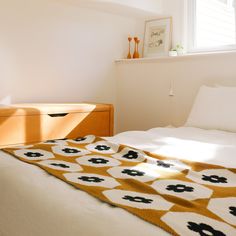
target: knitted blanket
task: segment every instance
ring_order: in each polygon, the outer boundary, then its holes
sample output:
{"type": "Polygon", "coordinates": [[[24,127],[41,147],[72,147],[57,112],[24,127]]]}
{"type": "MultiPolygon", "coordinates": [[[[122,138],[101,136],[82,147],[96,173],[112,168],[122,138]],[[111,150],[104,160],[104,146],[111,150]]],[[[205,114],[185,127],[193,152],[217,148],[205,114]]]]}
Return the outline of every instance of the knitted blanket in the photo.
{"type": "Polygon", "coordinates": [[[123,145],[114,144],[92,135],[89,135],[84,137],[75,139],[51,140],[33,145],[8,148],[2,149],[6,152],[12,155],[20,160],[30,164],[36,165],[52,175],[64,181],[78,189],[82,190],[97,198],[114,206],[122,208],[146,221],[156,225],[173,235],[194,236],[236,236],[236,169],[229,169],[219,166],[192,162],[163,157],[123,145]]]}

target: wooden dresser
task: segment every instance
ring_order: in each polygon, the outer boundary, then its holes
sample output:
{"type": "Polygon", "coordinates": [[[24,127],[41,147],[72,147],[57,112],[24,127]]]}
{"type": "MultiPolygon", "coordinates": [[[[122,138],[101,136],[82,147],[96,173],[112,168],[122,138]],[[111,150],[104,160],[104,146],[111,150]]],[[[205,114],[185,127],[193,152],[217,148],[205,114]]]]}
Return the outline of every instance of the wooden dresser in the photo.
{"type": "Polygon", "coordinates": [[[8,145],[19,144],[25,144],[54,139],[67,138],[75,138],[89,134],[93,134],[99,136],[113,136],[113,120],[114,115],[113,106],[108,104],[89,104],[81,103],[79,104],[16,104],[9,106],[0,107],[0,148],[8,145]]]}

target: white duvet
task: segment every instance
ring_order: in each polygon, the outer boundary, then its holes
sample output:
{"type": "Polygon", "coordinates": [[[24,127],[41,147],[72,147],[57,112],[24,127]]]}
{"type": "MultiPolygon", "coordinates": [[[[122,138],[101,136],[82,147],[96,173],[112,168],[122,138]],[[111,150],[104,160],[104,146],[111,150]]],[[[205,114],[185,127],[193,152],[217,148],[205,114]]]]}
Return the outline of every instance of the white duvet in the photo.
{"type": "MultiPolygon", "coordinates": [[[[136,217],[122,209],[113,207],[100,201],[84,192],[80,191],[48,174],[38,167],[21,162],[13,157],[0,151],[0,236],[118,236],[122,235],[137,236],[162,236],[169,235],[159,228],[136,217]]],[[[124,144],[166,156],[189,160],[221,165],[227,167],[236,168],[236,133],[232,133],[217,131],[209,131],[193,128],[188,128],[156,128],[145,132],[141,131],[135,131],[122,133],[108,139],[111,141],[124,144]]]]}

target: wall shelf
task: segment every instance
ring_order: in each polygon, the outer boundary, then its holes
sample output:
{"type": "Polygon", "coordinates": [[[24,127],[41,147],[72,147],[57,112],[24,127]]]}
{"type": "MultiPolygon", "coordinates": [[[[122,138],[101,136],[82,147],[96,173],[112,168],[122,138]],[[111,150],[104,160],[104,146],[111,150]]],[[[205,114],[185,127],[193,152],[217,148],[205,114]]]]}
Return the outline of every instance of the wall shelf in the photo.
{"type": "Polygon", "coordinates": [[[63,0],[69,3],[75,4],[82,7],[90,8],[115,14],[116,14],[133,17],[142,18],[148,18],[157,17],[162,15],[162,1],[164,0],[141,0],[137,1],[131,0],[63,0]]]}
{"type": "Polygon", "coordinates": [[[236,54],[236,50],[232,50],[234,51],[224,51],[212,52],[196,53],[186,54],[179,56],[167,56],[148,58],[130,59],[119,59],[115,60],[115,63],[120,64],[125,63],[123,64],[134,63],[151,63],[158,62],[164,60],[169,60],[174,61],[184,59],[196,58],[200,57],[215,56],[225,55],[236,54]]]}

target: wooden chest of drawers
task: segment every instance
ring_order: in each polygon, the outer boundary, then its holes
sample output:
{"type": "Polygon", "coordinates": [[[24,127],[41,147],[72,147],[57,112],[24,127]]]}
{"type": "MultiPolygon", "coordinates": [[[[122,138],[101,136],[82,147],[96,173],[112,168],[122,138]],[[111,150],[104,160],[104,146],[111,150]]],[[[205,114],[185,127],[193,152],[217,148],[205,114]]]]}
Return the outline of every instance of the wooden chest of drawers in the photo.
{"type": "Polygon", "coordinates": [[[88,104],[82,103],[80,104],[17,104],[0,108],[0,147],[16,144],[31,143],[53,139],[68,138],[75,138],[89,134],[93,134],[99,136],[113,136],[113,106],[106,104],[88,104]]]}

